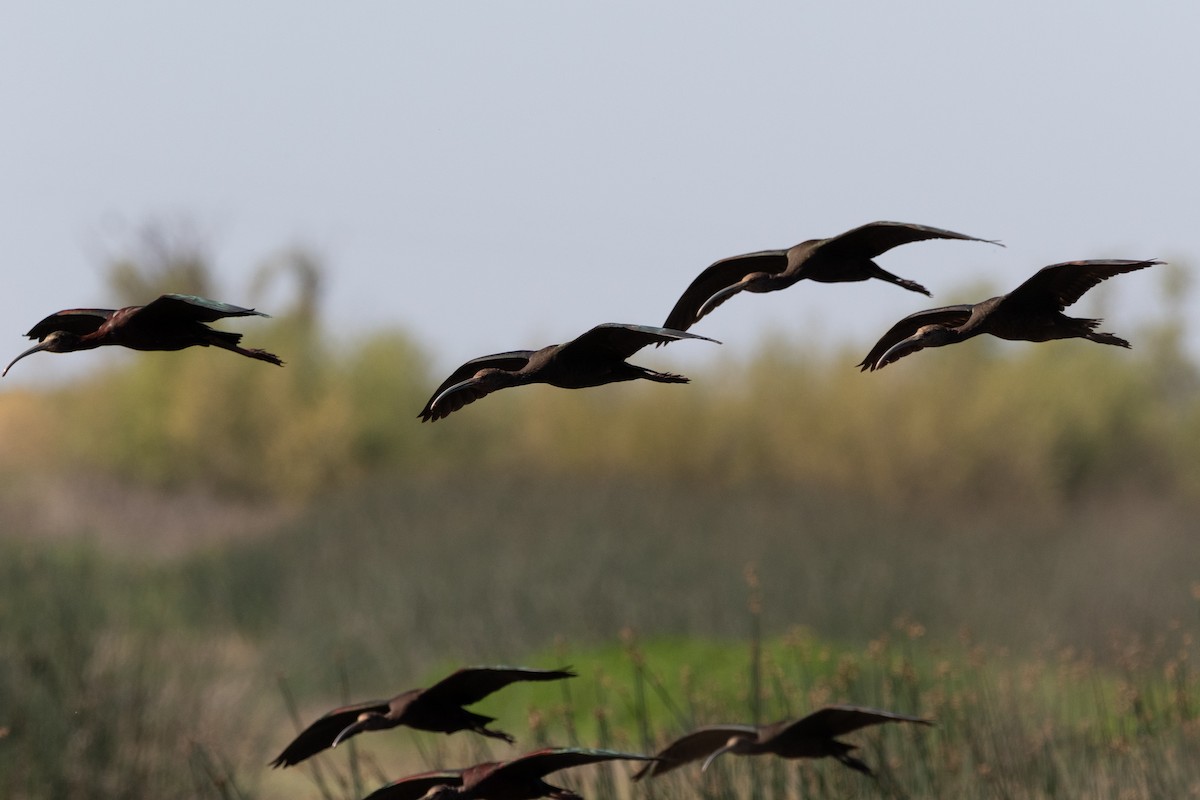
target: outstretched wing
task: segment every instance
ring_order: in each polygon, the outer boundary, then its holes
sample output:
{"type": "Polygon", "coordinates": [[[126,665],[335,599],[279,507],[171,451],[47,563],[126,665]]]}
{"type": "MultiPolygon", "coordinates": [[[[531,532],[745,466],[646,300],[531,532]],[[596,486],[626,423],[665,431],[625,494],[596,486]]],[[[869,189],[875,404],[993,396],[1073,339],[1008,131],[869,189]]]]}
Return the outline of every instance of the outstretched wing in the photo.
{"type": "Polygon", "coordinates": [[[48,316],[35,325],[26,335],[28,338],[42,340],[51,333],[61,330],[70,332],[80,336],[95,332],[115,311],[114,309],[102,309],[83,308],[63,310],[48,316]]]}
{"type": "Polygon", "coordinates": [[[873,258],[899,245],[931,239],[946,239],[983,242],[1000,245],[999,241],[982,239],[948,230],[916,224],[887,221],[877,221],[866,224],[825,240],[818,246],[824,257],[873,258]]]}
{"type": "MultiPolygon", "coordinates": [[[[701,318],[700,310],[708,300],[722,290],[739,282],[749,274],[755,272],[780,273],[787,267],[787,250],[767,250],[729,257],[715,262],[700,273],[691,283],[680,297],[664,322],[664,328],[685,331],[701,318]]],[[[709,308],[705,313],[721,304],[717,303],[709,308]]]]}
{"type": "Polygon", "coordinates": [[[285,767],[297,764],[317,753],[332,746],[334,740],[346,727],[357,720],[360,714],[367,712],[386,713],[389,708],[388,701],[369,701],[332,710],[311,724],[292,741],[269,766],[276,767],[285,767]]]}
{"type": "Polygon", "coordinates": [[[475,788],[478,797],[488,797],[487,786],[491,784],[497,786],[513,781],[520,782],[541,777],[562,769],[614,760],[652,761],[653,757],[607,750],[576,748],[545,748],[527,754],[503,764],[479,781],[475,788]]]}
{"type": "Polygon", "coordinates": [[[1082,295],[1105,279],[1121,274],[1164,263],[1158,260],[1128,260],[1103,259],[1065,262],[1044,267],[1007,295],[1002,303],[1007,306],[1018,304],[1032,308],[1056,308],[1059,312],[1076,302],[1082,295]]]}
{"type": "Polygon", "coordinates": [[[633,776],[633,780],[658,776],[694,761],[703,759],[727,744],[730,738],[738,736],[756,738],[758,734],[757,727],[746,725],[714,725],[700,728],[677,739],[655,755],[656,761],[644,767],[633,776]]]}
{"type": "Polygon", "coordinates": [[[832,738],[863,728],[890,722],[908,722],[926,725],[932,725],[931,721],[922,718],[898,714],[882,710],[848,705],[837,705],[823,708],[789,725],[782,727],[774,736],[797,736],[819,738],[832,738]]]}
{"type": "Polygon", "coordinates": [[[559,347],[556,357],[585,361],[603,358],[622,362],[649,344],[661,344],[684,339],[715,340],[680,330],[620,323],[604,323],[593,328],[559,347]]]}
{"type": "Polygon", "coordinates": [[[269,316],[262,312],[196,296],[176,294],[165,294],[138,310],[131,319],[138,322],[167,320],[174,321],[190,321],[206,323],[229,317],[258,316],[269,316]]]}
{"type": "Polygon", "coordinates": [[[461,786],[463,770],[442,770],[416,774],[402,778],[383,786],[366,796],[365,800],[418,800],[423,797],[435,786],[461,786]]]}
{"type": "Polygon", "coordinates": [[[421,693],[424,698],[455,705],[464,706],[473,704],[514,682],[529,681],[551,681],[577,676],[568,666],[557,670],[540,670],[517,667],[498,666],[494,667],[470,667],[461,669],[421,693]]]}
{"type": "Polygon", "coordinates": [[[485,396],[488,393],[470,384],[459,386],[483,369],[492,368],[515,372],[526,366],[535,351],[527,350],[518,350],[479,357],[466,362],[454,371],[436,390],[418,416],[424,421],[440,419],[485,396]],[[440,406],[435,414],[432,409],[435,402],[440,406]],[[458,386],[452,394],[446,394],[450,388],[458,386]]]}
{"type": "Polygon", "coordinates": [[[969,304],[961,304],[916,312],[900,320],[882,336],[863,360],[857,365],[864,371],[874,368],[884,354],[894,346],[915,334],[921,328],[928,325],[941,325],[947,327],[954,327],[964,324],[970,317],[973,307],[969,304]]]}

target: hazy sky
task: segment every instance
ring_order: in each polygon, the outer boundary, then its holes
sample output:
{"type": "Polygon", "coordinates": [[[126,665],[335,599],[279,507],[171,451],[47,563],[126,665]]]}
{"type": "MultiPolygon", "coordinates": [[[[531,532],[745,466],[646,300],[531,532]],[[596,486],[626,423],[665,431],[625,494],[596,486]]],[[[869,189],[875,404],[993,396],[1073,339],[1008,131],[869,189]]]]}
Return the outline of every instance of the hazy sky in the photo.
{"type": "MultiPolygon", "coordinates": [[[[931,287],[934,301],[880,282],[831,286],[803,283],[784,293],[735,298],[694,329],[747,351],[772,330],[812,338],[816,346],[872,340],[898,318],[924,307],[982,299],[961,290],[984,281],[1005,292],[1046,263],[1088,257],[1158,257],[1200,265],[1200,4],[1183,2],[976,3],[438,2],[12,2],[0,6],[0,216],[7,261],[0,301],[0,361],[24,349],[23,331],[60,307],[111,305],[101,261],[147,221],[186,222],[205,235],[220,275],[222,300],[247,304],[252,270],[281,247],[302,244],[320,253],[329,269],[325,317],[348,334],[387,324],[411,330],[446,369],[479,354],[565,340],[601,321],[659,324],[693,275],[717,258],[827,236],[878,218],[920,222],[1006,242],[1006,249],[956,241],[913,244],[880,257],[883,267],[931,287]]],[[[1107,313],[1109,329],[1130,337],[1161,301],[1161,277],[1144,271],[1112,281],[1106,303],[1085,297],[1076,315],[1107,313]]],[[[30,358],[4,380],[7,388],[59,375],[65,361],[114,357],[97,354],[30,358]]],[[[699,343],[675,346],[675,358],[710,358],[699,343]]],[[[667,351],[652,351],[641,363],[660,366],[667,351]]]]}

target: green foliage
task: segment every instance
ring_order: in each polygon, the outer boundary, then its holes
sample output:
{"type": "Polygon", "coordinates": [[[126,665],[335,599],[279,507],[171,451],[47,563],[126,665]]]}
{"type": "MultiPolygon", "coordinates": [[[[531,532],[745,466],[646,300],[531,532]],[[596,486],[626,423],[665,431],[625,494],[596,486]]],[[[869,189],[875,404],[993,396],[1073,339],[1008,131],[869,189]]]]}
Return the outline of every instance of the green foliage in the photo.
{"type": "MultiPolygon", "coordinates": [[[[788,624],[762,641],[761,697],[750,696],[751,642],[741,635],[639,636],[565,636],[531,651],[518,644],[542,629],[561,597],[535,597],[483,630],[453,609],[404,635],[372,625],[402,609],[329,606],[321,619],[294,620],[276,600],[282,584],[270,576],[271,565],[240,548],[169,564],[138,567],[111,561],[93,550],[4,545],[0,564],[7,591],[0,606],[0,660],[0,789],[6,797],[318,797],[313,770],[321,770],[324,797],[355,798],[389,779],[416,771],[506,757],[543,745],[577,744],[649,751],[697,725],[749,721],[758,705],[765,721],[798,716],[831,702],[869,705],[933,718],[936,728],[890,725],[845,736],[880,776],[873,782],[828,760],[791,763],[728,756],[706,774],[695,765],[633,789],[634,796],[683,797],[760,796],[764,798],[878,796],[978,798],[1084,796],[1184,797],[1200,783],[1200,766],[1192,756],[1200,742],[1200,674],[1196,673],[1195,600],[1188,621],[1106,636],[1086,648],[1053,643],[1012,649],[977,642],[968,634],[940,636],[945,621],[903,615],[859,642],[788,624]],[[281,666],[299,692],[301,725],[343,700],[380,696],[430,681],[464,663],[572,664],[581,676],[561,683],[510,687],[474,707],[519,738],[515,749],[464,733],[453,737],[402,730],[367,734],[298,768],[274,772],[263,766],[293,734],[274,682],[281,666]],[[357,660],[328,645],[324,629],[349,629],[344,640],[383,638],[357,660]],[[213,575],[235,573],[266,575],[264,586],[234,578],[213,591],[213,575]],[[262,606],[260,618],[244,618],[236,609],[262,606]],[[423,648],[436,632],[437,652],[423,648]]],[[[563,773],[557,780],[596,799],[626,795],[629,767],[563,773]]],[[[750,628],[744,588],[736,578],[722,592],[722,602],[734,609],[732,628],[750,628]]],[[[287,556],[278,571],[293,572],[304,562],[307,582],[342,565],[317,566],[327,552],[287,556]]],[[[770,592],[775,579],[764,572],[765,616],[786,619],[807,615],[770,592]]],[[[630,604],[653,605],[663,590],[659,580],[626,586],[630,604]]],[[[437,581],[454,581],[455,566],[426,564],[437,581]]],[[[840,603],[851,604],[859,587],[844,587],[840,603]]],[[[354,586],[336,579],[334,594],[354,586]]]]}
{"type": "Polygon", "coordinates": [[[286,317],[248,332],[254,342],[285,354],[284,370],[206,350],[137,355],[129,366],[98,374],[48,394],[32,405],[6,396],[0,417],[24,438],[48,443],[37,459],[52,471],[100,470],[154,486],[206,485],[227,492],[303,501],[385,470],[451,475],[466,465],[539,474],[638,475],[710,481],[729,486],[763,481],[824,491],[855,492],[898,507],[1006,502],[1013,496],[1048,509],[1114,490],[1200,497],[1200,379],[1195,366],[1182,353],[1178,328],[1146,332],[1135,355],[1076,341],[1014,346],[980,340],[914,357],[872,375],[853,370],[850,350],[815,356],[795,342],[771,343],[745,363],[729,360],[691,371],[695,382],[688,387],[624,384],[576,393],[534,386],[500,393],[441,422],[421,426],[414,417],[437,381],[413,339],[399,332],[378,333],[335,349],[319,334],[286,317]]]}
{"type": "MultiPolygon", "coordinates": [[[[111,564],[89,549],[53,549],[5,544],[0,552],[0,580],[6,588],[0,600],[0,664],[0,794],[8,798],[61,797],[88,798],[193,797],[210,787],[189,779],[179,765],[186,763],[196,738],[208,738],[244,697],[244,687],[227,677],[238,669],[239,650],[219,634],[198,640],[160,621],[134,624],[127,612],[130,598],[123,589],[141,585],[136,572],[111,564]],[[211,676],[227,676],[215,683],[211,676]]],[[[135,602],[141,610],[152,609],[161,598],[143,589],[135,602]]]]}

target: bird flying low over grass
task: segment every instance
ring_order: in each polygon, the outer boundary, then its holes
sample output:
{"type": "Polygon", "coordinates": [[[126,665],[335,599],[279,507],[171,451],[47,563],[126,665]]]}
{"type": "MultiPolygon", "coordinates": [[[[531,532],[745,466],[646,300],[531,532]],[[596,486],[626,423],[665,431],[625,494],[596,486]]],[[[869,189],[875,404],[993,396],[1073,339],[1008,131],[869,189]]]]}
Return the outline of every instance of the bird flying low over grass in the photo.
{"type": "Polygon", "coordinates": [[[713,761],[725,752],[743,755],[771,754],[787,759],[831,757],[850,768],[868,775],[874,775],[867,765],[851,754],[857,746],[838,741],[836,737],[867,727],[892,722],[907,722],[931,726],[930,720],[873,709],[844,705],[823,708],[798,720],[787,720],[767,725],[717,725],[702,727],[675,740],[655,756],[657,760],[643,767],[633,778],[657,777],[694,761],[705,759],[702,768],[706,770],[713,761]]]}
{"type": "Polygon", "coordinates": [[[1068,317],[1062,311],[1099,283],[1113,276],[1165,263],[1158,260],[1114,260],[1107,259],[1064,262],[1044,267],[1011,292],[976,303],[950,306],[917,312],[902,319],[883,335],[859,365],[862,371],[881,369],[899,359],[928,347],[938,347],[956,343],[984,333],[1003,339],[1040,342],[1058,339],[1080,338],[1099,343],[1130,348],[1129,342],[1112,334],[1095,331],[1101,320],[1068,317]]]}
{"type": "Polygon", "coordinates": [[[543,670],[499,666],[462,668],[429,688],[408,690],[388,700],[369,701],[332,710],[311,724],[293,740],[271,764],[274,768],[292,766],[363,731],[388,729],[401,726],[432,732],[451,733],[466,730],[511,743],[515,740],[509,734],[486,727],[495,719],[468,711],[464,708],[513,683],[525,681],[549,681],[575,677],[571,669],[543,670]]]}
{"type": "Polygon", "coordinates": [[[38,351],[61,353],[88,350],[107,345],[118,345],[141,351],[173,351],[195,346],[213,346],[280,366],[284,365],[279,357],[263,350],[243,348],[239,344],[242,334],[212,329],[206,324],[226,317],[269,316],[258,311],[190,295],[166,294],[146,305],[111,309],[80,308],[60,311],[43,319],[26,334],[27,338],[40,340],[38,344],[19,355],[5,367],[2,376],[19,360],[38,351]]]}
{"type": "Polygon", "coordinates": [[[494,800],[534,800],[545,796],[562,800],[582,800],[581,796],[571,790],[551,785],[542,779],[546,775],[564,769],[615,760],[649,761],[651,757],[614,751],[576,748],[545,748],[504,762],[485,762],[465,769],[428,772],[410,776],[386,785],[367,796],[366,800],[494,800]]]}
{"type": "Polygon", "coordinates": [[[627,359],[645,346],[686,339],[714,340],[677,330],[628,324],[606,323],[597,326],[568,342],[532,350],[509,351],[472,359],[455,370],[438,388],[418,416],[424,421],[436,421],[499,389],[534,383],[543,383],[565,389],[578,389],[637,379],[668,383],[688,383],[689,379],[680,375],[658,372],[628,363],[627,359]]]}
{"type": "Polygon", "coordinates": [[[721,259],[708,267],[697,276],[680,297],[664,323],[664,327],[685,331],[732,296],[743,291],[762,293],[785,289],[804,279],[822,282],[854,282],[877,278],[909,290],[931,295],[924,286],[889,273],[875,263],[874,258],[899,245],[930,239],[947,239],[982,242],[1000,245],[998,241],[982,239],[947,230],[915,224],[885,221],[869,223],[829,238],[808,240],[787,249],[760,251],[721,259]]]}

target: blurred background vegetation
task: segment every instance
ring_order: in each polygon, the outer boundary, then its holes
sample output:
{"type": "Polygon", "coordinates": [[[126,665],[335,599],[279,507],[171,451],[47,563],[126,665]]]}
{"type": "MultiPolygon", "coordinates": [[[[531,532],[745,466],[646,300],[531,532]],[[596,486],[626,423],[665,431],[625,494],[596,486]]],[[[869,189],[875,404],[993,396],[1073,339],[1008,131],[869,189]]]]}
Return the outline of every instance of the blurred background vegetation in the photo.
{"type": "MultiPolygon", "coordinates": [[[[651,748],[689,724],[797,714],[828,701],[872,704],[939,717],[937,732],[887,731],[866,752],[885,772],[878,786],[831,765],[733,774],[763,796],[1130,796],[1200,796],[1200,769],[1184,755],[1200,744],[1195,637],[1200,616],[1200,370],[1182,346],[1189,289],[1183,265],[1165,269],[1162,313],[1129,331],[1133,352],[1075,342],[1023,346],[976,340],[864,376],[853,367],[869,343],[828,348],[766,338],[753,357],[688,368],[691,387],[627,384],[574,393],[539,386],[500,393],[433,426],[415,417],[436,384],[428,345],[400,328],[343,340],[320,318],[321,261],[303,250],[282,250],[244,288],[214,286],[201,242],[151,229],[110,267],[116,303],[137,304],[171,290],[260,305],[275,316],[242,324],[248,343],[282,354],[285,370],[203,350],[143,355],[54,387],[0,393],[0,794],[6,797],[347,796],[432,762],[487,756],[483,743],[401,732],[361,737],[366,766],[346,773],[341,752],[321,756],[326,774],[264,769],[294,731],[285,700],[294,696],[304,723],[342,700],[392,695],[464,663],[574,664],[581,674],[572,689],[525,689],[481,704],[522,740],[651,748]],[[750,647],[766,643],[765,682],[749,697],[750,647]]],[[[713,791],[692,775],[675,784],[680,797],[713,791]]],[[[638,358],[660,369],[672,361],[669,347],[638,358]]]]}

